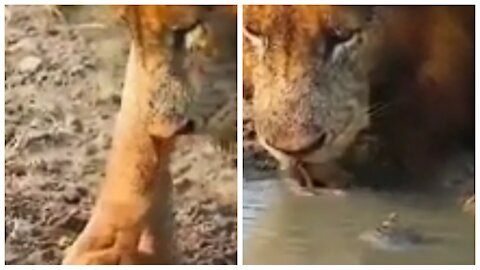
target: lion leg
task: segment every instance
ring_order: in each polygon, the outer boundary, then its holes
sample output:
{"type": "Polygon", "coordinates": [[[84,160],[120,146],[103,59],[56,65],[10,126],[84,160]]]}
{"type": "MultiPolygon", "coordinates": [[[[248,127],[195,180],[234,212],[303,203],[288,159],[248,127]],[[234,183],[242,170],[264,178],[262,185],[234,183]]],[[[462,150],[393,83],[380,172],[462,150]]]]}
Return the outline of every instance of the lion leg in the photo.
{"type": "Polygon", "coordinates": [[[170,240],[171,234],[166,225],[172,218],[170,214],[169,203],[172,186],[171,179],[168,171],[169,157],[174,145],[175,136],[165,137],[152,136],[150,132],[151,114],[148,113],[148,98],[143,98],[150,88],[138,66],[138,62],[134,55],[131,51],[128,65],[126,79],[122,99],[122,105],[118,115],[113,137],[112,149],[109,155],[106,171],[106,175],[91,218],[83,231],[67,252],[63,264],[140,264],[145,263],[145,256],[154,258],[155,263],[170,263],[169,252],[172,245],[170,240]],[[142,240],[146,244],[141,244],[142,238],[150,240],[142,240]]]}
{"type": "Polygon", "coordinates": [[[171,230],[165,227],[164,222],[155,222],[147,226],[142,233],[140,241],[138,247],[139,257],[138,261],[142,264],[147,265],[170,264],[174,264],[177,260],[175,254],[176,249],[172,237],[173,233],[167,233],[171,230]],[[165,245],[166,243],[170,243],[169,245],[165,245]],[[159,226],[155,226],[156,223],[159,226]]]}
{"type": "MultiPolygon", "coordinates": [[[[132,264],[136,255],[134,247],[138,240],[139,231],[132,228],[117,228],[105,219],[111,219],[104,216],[93,215],[87,226],[73,244],[67,251],[66,255],[62,263],[67,264],[95,265],[104,264],[112,265],[121,264],[132,264]]],[[[99,209],[97,213],[101,212],[99,209]]]]}
{"type": "MultiPolygon", "coordinates": [[[[176,247],[172,238],[173,234],[173,215],[171,206],[170,195],[165,193],[161,196],[158,196],[151,209],[152,214],[148,215],[146,226],[143,231],[138,246],[138,251],[140,255],[139,261],[143,264],[148,264],[152,265],[161,264],[172,264],[176,262],[176,247]]],[[[167,170],[166,170],[162,176],[163,180],[172,178],[167,170]]],[[[168,187],[159,192],[169,190],[172,188],[168,187]]],[[[172,184],[170,180],[165,182],[170,185],[172,184]]]]}
{"type": "MultiPolygon", "coordinates": [[[[155,263],[170,263],[166,252],[161,249],[169,250],[172,245],[170,240],[171,234],[169,223],[171,219],[169,202],[171,190],[171,180],[168,173],[168,159],[173,141],[156,142],[138,127],[129,127],[127,132],[116,132],[113,148],[107,168],[107,176],[104,182],[92,216],[83,232],[68,251],[64,260],[64,264],[144,264],[145,254],[155,259],[155,263]],[[145,245],[141,244],[142,236],[148,230],[148,237],[153,244],[151,250],[145,251],[145,245]]],[[[119,125],[123,126],[121,114],[119,125]]]]}
{"type": "Polygon", "coordinates": [[[161,146],[161,153],[156,150],[150,137],[145,132],[143,139],[138,129],[129,129],[128,133],[124,133],[113,140],[115,145],[110,158],[107,170],[107,175],[92,216],[87,225],[76,241],[68,251],[64,260],[63,264],[136,264],[145,263],[143,254],[145,250],[141,243],[142,236],[146,230],[150,230],[149,237],[154,244],[148,254],[155,259],[155,263],[171,263],[162,249],[169,250],[172,245],[170,238],[170,227],[165,225],[171,220],[169,199],[171,191],[171,180],[167,172],[169,149],[168,145],[161,146]],[[159,158],[156,154],[163,154],[159,158]],[[129,136],[131,140],[124,139],[129,136]],[[134,148],[135,152],[130,153],[134,148]]]}

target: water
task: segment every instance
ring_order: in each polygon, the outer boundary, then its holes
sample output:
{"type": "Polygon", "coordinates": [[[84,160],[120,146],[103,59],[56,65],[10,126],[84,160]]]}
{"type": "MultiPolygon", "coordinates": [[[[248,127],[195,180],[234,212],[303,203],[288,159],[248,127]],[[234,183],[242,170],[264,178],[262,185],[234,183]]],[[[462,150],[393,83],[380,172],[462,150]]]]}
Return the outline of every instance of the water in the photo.
{"type": "Polygon", "coordinates": [[[417,194],[392,194],[361,190],[351,191],[345,196],[326,195],[311,197],[301,197],[295,196],[286,191],[282,182],[277,180],[244,181],[244,264],[474,264],[475,252],[474,219],[460,211],[455,203],[446,199],[417,194]],[[428,238],[434,240],[400,251],[384,250],[376,248],[369,243],[360,240],[359,236],[366,231],[373,229],[393,211],[397,212],[402,223],[411,226],[428,238]]]}

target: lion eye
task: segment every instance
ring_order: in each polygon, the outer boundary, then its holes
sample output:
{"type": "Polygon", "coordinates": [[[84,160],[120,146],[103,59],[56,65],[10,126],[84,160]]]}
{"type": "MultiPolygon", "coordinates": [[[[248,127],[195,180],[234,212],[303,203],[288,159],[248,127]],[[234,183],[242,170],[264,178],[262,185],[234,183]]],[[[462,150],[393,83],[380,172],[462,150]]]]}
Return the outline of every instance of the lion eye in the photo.
{"type": "Polygon", "coordinates": [[[202,27],[200,22],[198,21],[186,27],[174,27],[171,29],[172,33],[172,37],[171,42],[172,47],[176,49],[183,49],[187,47],[187,42],[192,42],[189,38],[189,34],[197,30],[197,29],[202,27]]]}
{"type": "Polygon", "coordinates": [[[185,37],[185,41],[184,45],[187,50],[192,51],[201,51],[205,50],[208,46],[209,41],[209,37],[207,31],[207,30],[202,24],[198,24],[197,26],[187,33],[185,37]]]}
{"type": "Polygon", "coordinates": [[[243,34],[250,43],[253,46],[260,56],[263,56],[268,46],[268,40],[266,37],[262,37],[260,34],[256,33],[247,27],[243,27],[243,34]]]}
{"type": "Polygon", "coordinates": [[[351,40],[355,35],[358,31],[358,30],[353,29],[349,29],[337,27],[333,27],[335,28],[328,29],[325,34],[325,43],[324,56],[325,58],[329,58],[337,46],[347,42],[351,40]]]}
{"type": "Polygon", "coordinates": [[[339,27],[336,27],[329,31],[329,35],[333,38],[337,40],[337,42],[343,42],[347,41],[354,35],[355,31],[356,30],[343,28],[339,27]]]}

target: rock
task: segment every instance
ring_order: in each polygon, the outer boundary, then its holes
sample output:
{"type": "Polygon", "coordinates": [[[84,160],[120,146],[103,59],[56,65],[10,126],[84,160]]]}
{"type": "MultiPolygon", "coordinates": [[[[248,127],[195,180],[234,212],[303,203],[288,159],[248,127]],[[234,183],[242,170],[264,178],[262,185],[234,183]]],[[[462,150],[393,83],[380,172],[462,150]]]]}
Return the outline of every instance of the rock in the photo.
{"type": "Polygon", "coordinates": [[[71,191],[67,193],[63,195],[62,194],[62,198],[66,203],[71,204],[77,204],[79,203],[81,199],[79,195],[72,191],[71,191]]]}
{"type": "Polygon", "coordinates": [[[31,223],[26,220],[20,219],[16,219],[14,222],[13,228],[10,234],[10,239],[17,240],[24,238],[29,236],[33,226],[31,223]]]}
{"type": "Polygon", "coordinates": [[[84,129],[83,126],[83,125],[81,120],[75,117],[70,117],[72,118],[68,119],[68,124],[72,129],[75,133],[82,133],[84,129]]]}
{"type": "Polygon", "coordinates": [[[61,236],[57,242],[57,246],[62,249],[64,249],[71,245],[73,243],[73,239],[70,239],[72,238],[66,236],[62,236],[62,238],[61,236]]]}
{"type": "Polygon", "coordinates": [[[110,148],[112,140],[110,135],[108,134],[103,133],[99,135],[97,141],[98,139],[98,144],[101,148],[105,150],[109,148],[110,148]]]}
{"type": "Polygon", "coordinates": [[[182,178],[174,182],[174,185],[175,189],[179,194],[183,194],[189,190],[193,185],[193,183],[191,179],[184,177],[186,178],[182,178]]]}
{"type": "Polygon", "coordinates": [[[42,261],[44,261],[49,262],[53,260],[57,257],[58,257],[54,250],[50,249],[46,250],[41,252],[41,257],[42,261]]]}
{"type": "Polygon", "coordinates": [[[98,149],[96,145],[92,144],[90,145],[88,145],[85,150],[85,154],[88,156],[91,156],[96,154],[97,152],[98,154],[98,149]]]}
{"type": "Polygon", "coordinates": [[[47,34],[52,35],[50,36],[55,36],[59,34],[60,32],[61,31],[57,28],[51,28],[47,29],[47,34]]]}
{"type": "Polygon", "coordinates": [[[88,195],[89,191],[87,188],[80,186],[79,186],[75,188],[76,191],[80,196],[85,197],[88,195]]]}
{"type": "Polygon", "coordinates": [[[78,64],[74,65],[74,66],[70,68],[70,75],[73,76],[79,75],[83,76],[84,74],[84,66],[81,64],[78,64]]]}
{"type": "Polygon", "coordinates": [[[58,228],[62,229],[76,232],[80,232],[85,226],[87,223],[87,219],[79,213],[73,212],[72,212],[68,214],[57,223],[58,228]]]}
{"type": "Polygon", "coordinates": [[[34,56],[25,56],[19,63],[18,68],[20,71],[21,72],[25,72],[25,73],[29,72],[33,72],[37,70],[40,66],[42,62],[41,58],[34,56]]]}
{"type": "Polygon", "coordinates": [[[73,189],[67,189],[62,196],[62,198],[66,203],[71,204],[77,204],[80,202],[82,197],[77,190],[73,189]]]}
{"type": "Polygon", "coordinates": [[[23,39],[21,40],[20,40],[16,43],[9,46],[7,48],[6,52],[9,53],[16,53],[20,52],[27,53],[32,53],[38,50],[37,45],[32,39],[23,39]]]}
{"type": "Polygon", "coordinates": [[[111,97],[111,100],[114,105],[120,106],[121,104],[121,95],[117,94],[113,94],[111,97]]]}

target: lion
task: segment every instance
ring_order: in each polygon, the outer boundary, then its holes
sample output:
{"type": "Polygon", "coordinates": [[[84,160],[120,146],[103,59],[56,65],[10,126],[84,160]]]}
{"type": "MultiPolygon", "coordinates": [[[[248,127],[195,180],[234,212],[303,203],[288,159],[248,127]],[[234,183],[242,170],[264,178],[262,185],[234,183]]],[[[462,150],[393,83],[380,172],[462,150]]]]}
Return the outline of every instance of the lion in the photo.
{"type": "Polygon", "coordinates": [[[338,165],[362,135],[369,132],[377,135],[381,151],[387,154],[397,166],[419,177],[427,177],[452,148],[465,143],[471,147],[474,136],[474,8],[470,6],[456,7],[433,6],[425,7],[402,6],[394,7],[350,6],[252,6],[244,6],[243,44],[245,91],[251,92],[253,120],[259,143],[279,161],[281,168],[289,172],[289,178],[304,191],[314,192],[314,187],[344,188],[352,183],[352,176],[338,165]]]}
{"type": "Polygon", "coordinates": [[[224,127],[235,129],[236,123],[236,6],[114,6],[115,10],[124,21],[129,30],[131,41],[120,110],[118,114],[113,135],[113,140],[106,167],[106,175],[90,219],[83,231],[66,253],[63,264],[164,264],[175,263],[175,251],[172,233],[170,198],[172,183],[168,168],[170,157],[176,138],[183,134],[216,132],[224,127]],[[220,79],[230,82],[230,91],[220,91],[214,84],[220,79]]]}

